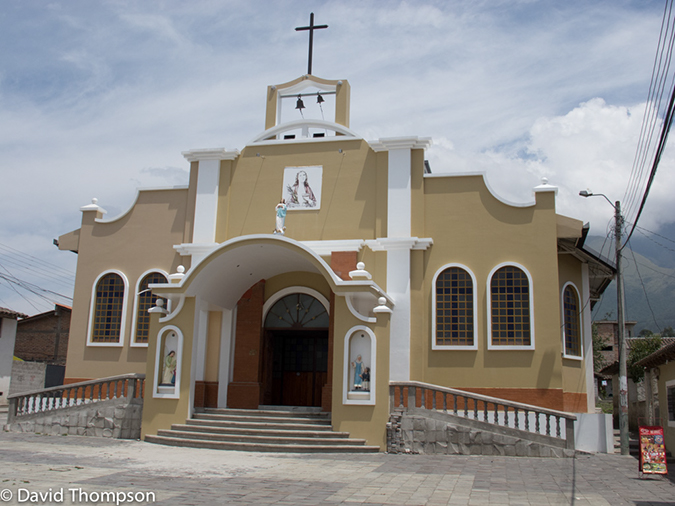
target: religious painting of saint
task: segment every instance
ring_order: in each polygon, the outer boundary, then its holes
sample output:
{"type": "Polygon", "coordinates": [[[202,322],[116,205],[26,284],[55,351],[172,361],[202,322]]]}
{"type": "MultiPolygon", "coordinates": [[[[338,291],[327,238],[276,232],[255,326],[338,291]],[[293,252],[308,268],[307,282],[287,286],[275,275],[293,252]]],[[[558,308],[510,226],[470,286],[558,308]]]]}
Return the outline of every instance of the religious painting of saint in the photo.
{"type": "Polygon", "coordinates": [[[308,166],[306,167],[286,167],[284,170],[282,199],[285,199],[286,205],[288,210],[320,210],[322,179],[322,166],[308,166]]]}

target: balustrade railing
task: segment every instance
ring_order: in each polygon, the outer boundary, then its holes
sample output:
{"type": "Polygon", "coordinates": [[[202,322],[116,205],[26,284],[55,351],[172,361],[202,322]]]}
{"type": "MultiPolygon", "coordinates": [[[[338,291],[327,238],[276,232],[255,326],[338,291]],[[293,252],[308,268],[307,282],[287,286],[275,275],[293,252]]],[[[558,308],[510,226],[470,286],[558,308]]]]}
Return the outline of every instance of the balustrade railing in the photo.
{"type": "Polygon", "coordinates": [[[143,398],[144,392],[145,374],[137,374],[133,373],[75,383],[15,394],[8,396],[9,405],[8,414],[8,424],[23,416],[50,411],[57,409],[125,397],[130,399],[137,398],[143,398]]]}
{"type": "Polygon", "coordinates": [[[565,441],[566,449],[574,449],[574,423],[576,416],[572,414],[469,392],[415,381],[390,382],[390,412],[407,411],[414,409],[431,410],[445,413],[506,428],[515,429],[556,438],[565,441]]]}

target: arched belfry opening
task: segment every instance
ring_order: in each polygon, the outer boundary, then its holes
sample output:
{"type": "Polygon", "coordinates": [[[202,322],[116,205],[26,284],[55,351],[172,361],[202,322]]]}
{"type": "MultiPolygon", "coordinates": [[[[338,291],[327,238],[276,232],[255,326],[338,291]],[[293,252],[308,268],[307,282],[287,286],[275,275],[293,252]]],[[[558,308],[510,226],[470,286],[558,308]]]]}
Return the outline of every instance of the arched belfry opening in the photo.
{"type": "Polygon", "coordinates": [[[284,295],[271,305],[264,316],[263,331],[263,357],[262,372],[263,404],[270,405],[299,406],[322,406],[322,390],[328,379],[329,335],[329,311],[322,301],[310,294],[297,292],[284,295]]]}

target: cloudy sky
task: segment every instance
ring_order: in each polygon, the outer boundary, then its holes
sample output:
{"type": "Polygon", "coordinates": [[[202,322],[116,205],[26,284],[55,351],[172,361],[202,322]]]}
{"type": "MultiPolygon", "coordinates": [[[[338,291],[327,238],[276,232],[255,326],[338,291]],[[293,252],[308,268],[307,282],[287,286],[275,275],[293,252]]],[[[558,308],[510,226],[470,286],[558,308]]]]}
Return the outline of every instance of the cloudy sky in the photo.
{"type": "MultiPolygon", "coordinates": [[[[266,85],[286,82],[307,72],[307,32],[298,33],[293,28],[306,25],[313,10],[316,22],[330,27],[315,34],[313,74],[330,79],[348,79],[352,86],[351,128],[370,141],[384,137],[417,135],[434,139],[428,157],[434,172],[485,171],[494,190],[508,200],[526,203],[543,175],[560,188],[557,211],[592,223],[593,234],[604,235],[614,210],[602,199],[582,199],[576,195],[582,188],[604,193],[612,200],[624,199],[641,125],[666,0],[587,0],[325,1],[282,0],[46,1],[4,1],[0,16],[0,163],[3,185],[0,207],[0,305],[31,314],[50,309],[52,303],[13,288],[4,278],[12,276],[69,296],[77,256],[56,250],[51,239],[80,226],[80,207],[96,197],[112,218],[132,204],[136,187],[186,184],[188,164],[180,152],[195,148],[241,148],[263,130],[266,85]]],[[[675,220],[673,155],[667,150],[640,225],[655,230],[675,220]]]]}

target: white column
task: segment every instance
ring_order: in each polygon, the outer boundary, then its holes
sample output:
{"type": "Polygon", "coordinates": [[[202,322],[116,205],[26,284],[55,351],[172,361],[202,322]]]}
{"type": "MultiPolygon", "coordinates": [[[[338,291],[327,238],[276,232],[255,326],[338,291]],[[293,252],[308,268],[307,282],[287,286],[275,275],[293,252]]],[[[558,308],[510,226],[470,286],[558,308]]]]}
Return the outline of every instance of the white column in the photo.
{"type": "Polygon", "coordinates": [[[392,238],[407,238],[411,236],[411,148],[406,148],[389,150],[388,173],[387,229],[387,237],[392,238]]]}
{"type": "Polygon", "coordinates": [[[587,413],[595,413],[595,406],[593,354],[591,310],[590,297],[590,285],[588,263],[582,264],[582,304],[584,304],[584,308],[582,316],[583,340],[583,349],[586,378],[587,406],[587,413]]]}
{"type": "Polygon", "coordinates": [[[220,181],[220,164],[222,160],[234,160],[239,154],[238,150],[229,151],[222,148],[215,149],[193,150],[182,153],[189,162],[198,161],[197,181],[192,244],[211,244],[215,242],[216,225],[218,220],[218,201],[220,181]]]}
{"type": "Polygon", "coordinates": [[[430,139],[421,139],[416,137],[381,139],[370,144],[375,151],[388,151],[387,232],[387,238],[381,241],[387,243],[387,293],[396,301],[390,320],[390,380],[401,381],[410,380],[411,295],[410,290],[410,251],[415,241],[411,236],[412,200],[412,162],[411,158],[413,149],[426,149],[430,144],[430,139]]]}
{"type": "Polygon", "coordinates": [[[387,293],[394,299],[395,303],[390,319],[390,381],[410,381],[410,323],[411,319],[410,310],[411,301],[410,292],[410,248],[404,249],[392,249],[387,251],[387,293]]]}

